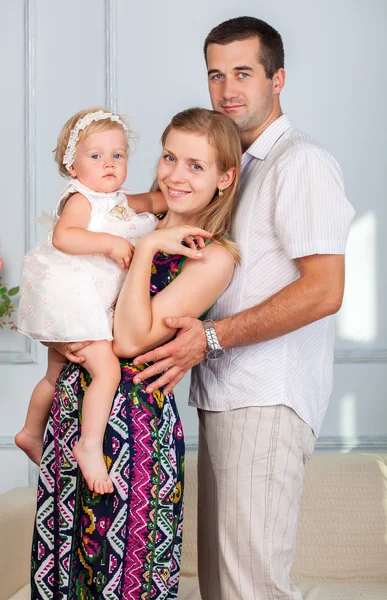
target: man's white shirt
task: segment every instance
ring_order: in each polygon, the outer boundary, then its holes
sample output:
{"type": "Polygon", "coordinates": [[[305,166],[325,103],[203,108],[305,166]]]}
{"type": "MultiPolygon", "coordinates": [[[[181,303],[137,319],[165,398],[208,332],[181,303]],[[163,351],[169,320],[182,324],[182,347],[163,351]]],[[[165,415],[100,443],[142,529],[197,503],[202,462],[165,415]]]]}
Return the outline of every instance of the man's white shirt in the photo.
{"type": "MultiPolygon", "coordinates": [[[[236,267],[232,282],[211,310],[208,318],[215,320],[235,314],[259,304],[298,278],[299,273],[293,259],[314,254],[344,254],[354,211],[345,196],[342,173],[339,166],[330,154],[314,140],[292,126],[288,117],[284,114],[268,127],[243,155],[241,179],[238,190],[238,199],[233,228],[233,238],[241,249],[242,265],[236,267]]],[[[212,411],[226,411],[248,406],[260,406],[282,404],[289,406],[309,425],[318,436],[327,407],[332,385],[334,338],[334,318],[329,316],[281,337],[262,343],[228,349],[223,357],[217,360],[205,360],[192,371],[189,405],[212,411]]]]}

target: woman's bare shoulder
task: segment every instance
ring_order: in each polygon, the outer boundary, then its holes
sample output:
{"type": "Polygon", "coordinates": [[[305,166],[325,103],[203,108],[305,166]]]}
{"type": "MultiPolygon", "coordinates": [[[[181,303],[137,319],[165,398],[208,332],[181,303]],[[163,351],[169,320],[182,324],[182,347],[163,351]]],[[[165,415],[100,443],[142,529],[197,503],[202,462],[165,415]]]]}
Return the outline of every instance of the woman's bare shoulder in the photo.
{"type": "Polygon", "coordinates": [[[187,265],[198,265],[201,263],[204,265],[211,267],[215,265],[219,266],[221,265],[225,268],[229,267],[232,271],[235,265],[235,261],[230,251],[224,246],[216,242],[211,242],[207,246],[201,250],[202,254],[202,258],[197,260],[189,259],[186,260],[187,265]]]}
{"type": "MultiPolygon", "coordinates": [[[[219,285],[222,287],[231,280],[234,272],[235,262],[233,257],[227,248],[217,243],[211,243],[202,249],[202,257],[198,259],[186,259],[181,270],[185,283],[188,279],[200,285],[202,281],[207,281],[211,280],[214,285],[219,285]]],[[[183,280],[179,282],[183,285],[183,280]]]]}

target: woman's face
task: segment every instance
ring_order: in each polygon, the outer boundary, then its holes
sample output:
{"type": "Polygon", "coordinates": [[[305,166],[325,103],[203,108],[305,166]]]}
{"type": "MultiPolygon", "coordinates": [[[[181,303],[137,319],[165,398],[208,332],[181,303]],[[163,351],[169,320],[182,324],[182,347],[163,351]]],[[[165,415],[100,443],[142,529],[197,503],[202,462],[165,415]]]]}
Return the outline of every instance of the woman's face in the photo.
{"type": "Polygon", "coordinates": [[[215,160],[214,152],[206,136],[172,129],[166,139],[162,155],[158,163],[157,176],[159,185],[168,205],[169,210],[190,217],[200,213],[211,201],[224,176],[219,172],[215,160]]]}

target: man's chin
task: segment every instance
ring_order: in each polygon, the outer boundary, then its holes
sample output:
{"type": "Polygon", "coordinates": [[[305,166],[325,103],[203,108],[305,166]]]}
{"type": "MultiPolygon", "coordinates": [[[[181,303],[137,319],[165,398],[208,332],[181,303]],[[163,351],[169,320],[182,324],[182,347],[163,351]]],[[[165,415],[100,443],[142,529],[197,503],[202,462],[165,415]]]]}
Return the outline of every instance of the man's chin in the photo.
{"type": "Polygon", "coordinates": [[[238,127],[241,132],[245,131],[245,130],[249,129],[248,124],[248,119],[246,118],[246,114],[245,116],[239,115],[234,112],[226,113],[228,112],[224,113],[231,118],[238,127]]]}
{"type": "Polygon", "coordinates": [[[250,130],[251,126],[250,124],[250,120],[249,116],[244,112],[248,109],[243,109],[243,114],[241,114],[241,111],[237,110],[233,111],[233,110],[226,111],[223,106],[219,106],[216,110],[232,119],[239,129],[241,133],[250,130]]]}

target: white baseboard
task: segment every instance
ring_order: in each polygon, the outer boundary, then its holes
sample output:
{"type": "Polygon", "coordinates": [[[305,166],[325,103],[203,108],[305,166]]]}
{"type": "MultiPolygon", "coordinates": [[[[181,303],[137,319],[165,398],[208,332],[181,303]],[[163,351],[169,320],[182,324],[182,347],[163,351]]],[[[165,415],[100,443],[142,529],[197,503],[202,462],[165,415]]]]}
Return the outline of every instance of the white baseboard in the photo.
{"type": "MultiPolygon", "coordinates": [[[[359,436],[355,438],[342,436],[321,436],[317,441],[315,449],[316,451],[325,452],[353,452],[376,453],[387,453],[387,436],[376,435],[374,436],[369,435],[367,436],[359,436]]],[[[196,435],[185,436],[186,451],[189,452],[197,451],[198,445],[198,440],[196,435]]]]}

